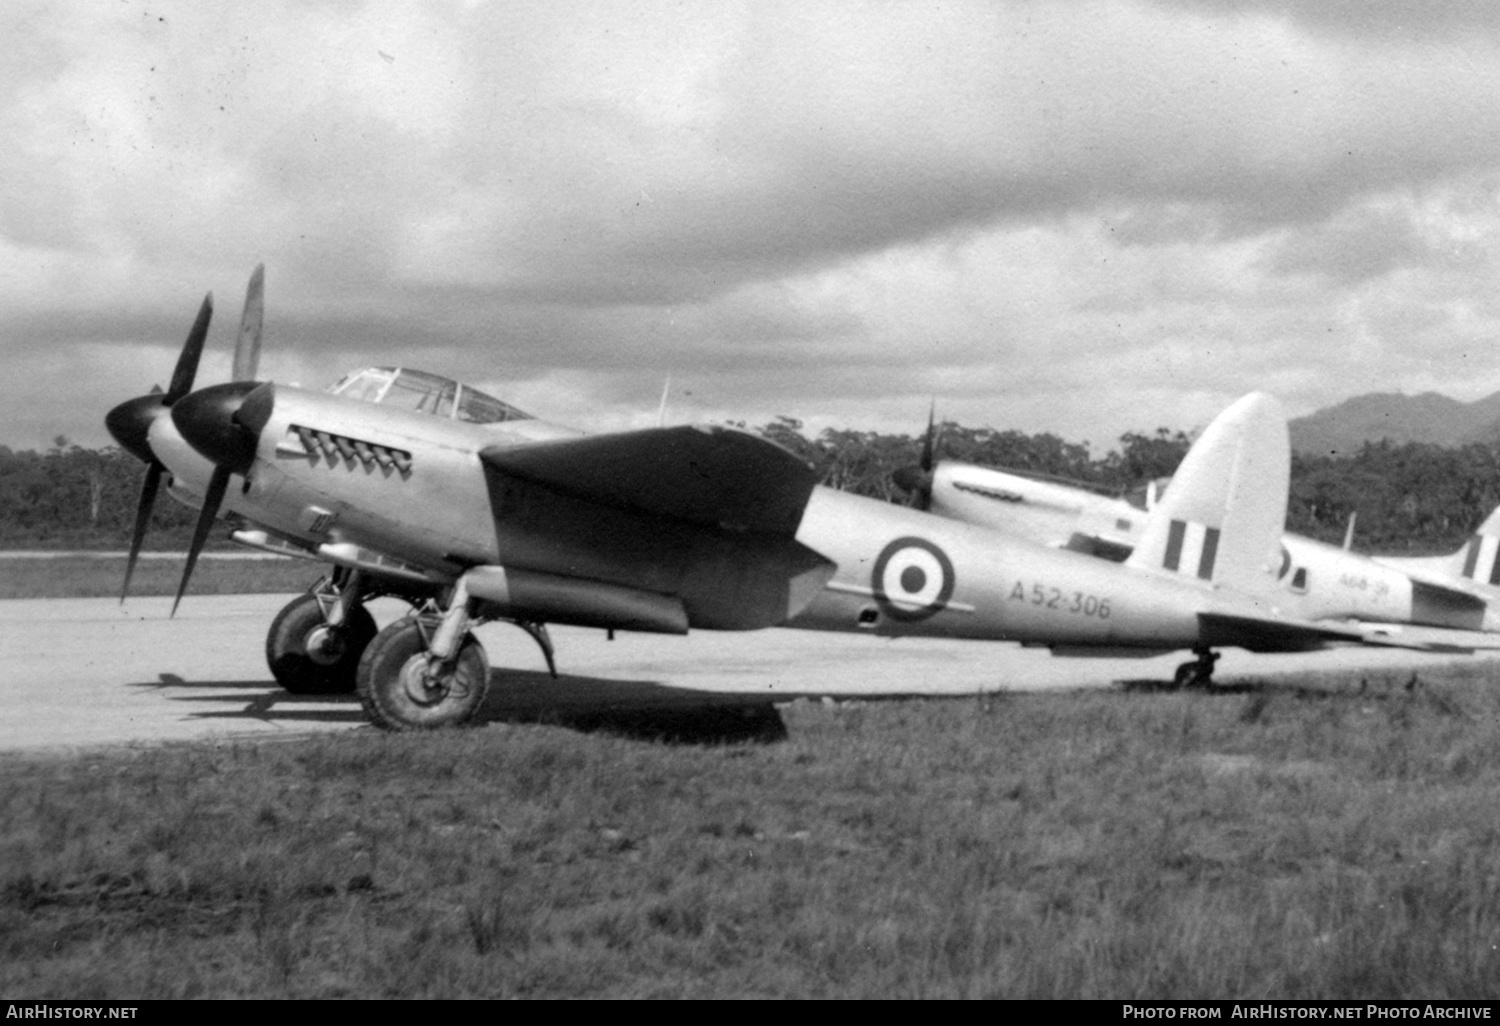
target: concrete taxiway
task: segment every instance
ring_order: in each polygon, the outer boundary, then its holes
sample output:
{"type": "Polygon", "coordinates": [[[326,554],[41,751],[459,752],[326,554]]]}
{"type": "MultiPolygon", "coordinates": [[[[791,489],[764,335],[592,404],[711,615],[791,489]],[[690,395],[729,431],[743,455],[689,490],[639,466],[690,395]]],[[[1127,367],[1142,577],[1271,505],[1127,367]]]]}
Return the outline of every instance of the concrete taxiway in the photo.
{"type": "MultiPolygon", "coordinates": [[[[266,667],[262,646],[270,621],[290,596],[189,596],[175,618],[169,618],[170,599],[64,599],[0,601],[0,752],[41,751],[193,740],[288,736],[310,732],[368,729],[355,697],[297,697],[277,688],[266,667]]],[[[1120,680],[1168,680],[1185,653],[1140,659],[1066,659],[1005,644],[771,630],[747,633],[696,632],[685,637],[621,633],[612,642],[599,630],[552,628],[561,678],[552,680],[533,641],[512,626],[492,623],[478,632],[496,669],[482,719],[533,718],[551,711],[673,707],[778,702],[802,697],[963,696],[995,691],[1103,687],[1120,680]]],[[[1360,648],[1307,654],[1259,656],[1228,649],[1218,667],[1218,677],[1359,669],[1390,675],[1461,659],[1495,658],[1360,648]]],[[[371,607],[381,625],[405,613],[407,606],[387,599],[371,607]]]]}

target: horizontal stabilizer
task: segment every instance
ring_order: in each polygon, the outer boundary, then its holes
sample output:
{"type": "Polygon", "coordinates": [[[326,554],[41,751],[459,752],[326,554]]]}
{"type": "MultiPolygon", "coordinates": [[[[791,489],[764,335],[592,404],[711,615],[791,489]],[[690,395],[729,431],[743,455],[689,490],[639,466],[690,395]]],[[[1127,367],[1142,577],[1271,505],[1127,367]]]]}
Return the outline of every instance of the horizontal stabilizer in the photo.
{"type": "Polygon", "coordinates": [[[810,466],[780,446],[743,431],[717,426],[679,426],[510,446],[494,446],[481,451],[483,461],[502,474],[544,486],[590,502],[684,520],[691,523],[794,536],[817,478],[810,466]]]}
{"type": "Polygon", "coordinates": [[[1483,597],[1446,585],[1422,580],[1410,574],[1412,591],[1411,623],[1475,631],[1483,630],[1488,603],[1483,597]]]}
{"type": "Polygon", "coordinates": [[[1338,643],[1358,644],[1366,642],[1366,634],[1357,628],[1270,617],[1214,612],[1199,612],[1198,617],[1202,633],[1200,644],[1206,647],[1239,647],[1254,652],[1284,652],[1302,650],[1314,650],[1338,643]]]}
{"type": "Polygon", "coordinates": [[[1069,550],[1081,552],[1112,562],[1124,562],[1131,554],[1133,550],[1132,546],[1094,534],[1074,532],[1063,547],[1069,550]]]}
{"type": "Polygon", "coordinates": [[[1475,650],[1475,645],[1448,641],[1432,635],[1407,637],[1385,625],[1365,625],[1353,622],[1343,625],[1218,612],[1199,612],[1198,617],[1203,632],[1202,643],[1208,647],[1239,647],[1254,652],[1310,651],[1337,645],[1362,645],[1439,653],[1472,654],[1475,650]]]}

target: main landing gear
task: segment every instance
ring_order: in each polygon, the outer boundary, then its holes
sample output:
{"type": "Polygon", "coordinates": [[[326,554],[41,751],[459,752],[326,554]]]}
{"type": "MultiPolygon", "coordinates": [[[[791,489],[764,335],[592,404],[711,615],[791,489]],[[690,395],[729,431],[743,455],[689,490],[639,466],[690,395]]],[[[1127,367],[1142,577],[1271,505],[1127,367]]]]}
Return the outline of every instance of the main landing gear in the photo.
{"type": "MultiPolygon", "coordinates": [[[[483,647],[470,630],[486,621],[485,604],[471,599],[465,577],[455,583],[446,611],[433,604],[382,629],[364,651],[356,673],[357,690],[363,706],[372,723],[389,730],[429,729],[459,725],[471,718],[483,704],[489,687],[489,664],[483,647]]],[[[552,643],[543,623],[509,619],[538,642],[553,678],[556,674],[552,643]]]]}
{"type": "Polygon", "coordinates": [[[364,604],[365,599],[363,574],[339,568],[331,579],[322,580],[309,592],[294,599],[274,618],[266,639],[266,659],[275,679],[291,694],[337,694],[355,691],[357,668],[368,645],[376,636],[376,624],[364,604]]]}
{"type": "Polygon", "coordinates": [[[1174,676],[1174,685],[1177,689],[1198,688],[1206,688],[1212,685],[1212,673],[1220,655],[1207,648],[1194,649],[1194,654],[1198,657],[1195,661],[1183,663],[1177,669],[1174,676]]]}
{"type": "Polygon", "coordinates": [[[454,639],[448,616],[438,620],[421,613],[408,616],[381,631],[363,654],[358,671],[358,692],[366,713],[377,726],[392,730],[427,729],[459,724],[473,716],[487,695],[489,668],[484,648],[463,625],[463,637],[454,639]],[[446,646],[439,650],[439,641],[447,635],[446,646]]]}

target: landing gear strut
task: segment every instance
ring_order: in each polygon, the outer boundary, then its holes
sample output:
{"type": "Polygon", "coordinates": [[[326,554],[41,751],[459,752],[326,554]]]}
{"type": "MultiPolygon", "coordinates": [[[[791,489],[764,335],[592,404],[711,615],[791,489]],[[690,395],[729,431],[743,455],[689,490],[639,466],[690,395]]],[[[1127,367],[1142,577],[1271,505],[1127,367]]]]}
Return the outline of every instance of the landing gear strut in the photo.
{"type": "Polygon", "coordinates": [[[1220,655],[1207,648],[1194,649],[1194,654],[1198,657],[1195,661],[1183,663],[1177,669],[1174,676],[1174,686],[1179,689],[1192,688],[1206,688],[1212,685],[1212,676],[1215,665],[1220,655]]]}
{"type": "Polygon", "coordinates": [[[266,659],[276,681],[292,694],[337,694],[355,691],[357,669],[364,651],[376,634],[376,624],[362,602],[363,576],[356,572],[336,572],[332,581],[324,581],[283,608],[272,623],[266,639],[266,659]]]}

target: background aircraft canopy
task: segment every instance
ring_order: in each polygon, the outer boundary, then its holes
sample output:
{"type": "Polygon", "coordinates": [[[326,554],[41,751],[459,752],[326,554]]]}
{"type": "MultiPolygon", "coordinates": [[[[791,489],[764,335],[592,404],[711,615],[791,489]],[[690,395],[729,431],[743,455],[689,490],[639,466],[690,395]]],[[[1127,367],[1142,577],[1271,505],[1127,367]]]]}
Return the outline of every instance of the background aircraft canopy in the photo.
{"type": "Polygon", "coordinates": [[[443,418],[483,424],[534,418],[529,415],[473,387],[439,375],[407,368],[371,367],[349,374],[329,389],[330,393],[353,399],[424,413],[443,418]]]}

